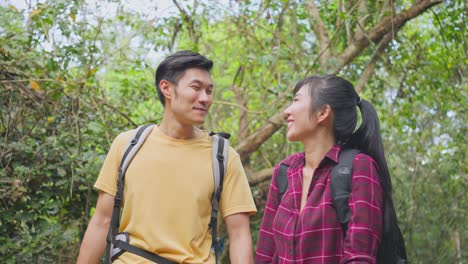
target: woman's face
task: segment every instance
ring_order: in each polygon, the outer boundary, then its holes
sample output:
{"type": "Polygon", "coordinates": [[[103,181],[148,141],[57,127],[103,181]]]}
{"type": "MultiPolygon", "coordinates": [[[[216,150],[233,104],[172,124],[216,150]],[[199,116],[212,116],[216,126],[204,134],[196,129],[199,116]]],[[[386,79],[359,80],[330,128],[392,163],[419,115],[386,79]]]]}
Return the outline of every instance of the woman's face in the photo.
{"type": "Polygon", "coordinates": [[[312,135],[317,126],[317,120],[316,116],[312,113],[310,113],[311,101],[312,99],[309,92],[307,88],[303,86],[295,95],[292,104],[283,111],[286,116],[288,125],[287,138],[290,141],[303,141],[307,137],[312,135]]]}

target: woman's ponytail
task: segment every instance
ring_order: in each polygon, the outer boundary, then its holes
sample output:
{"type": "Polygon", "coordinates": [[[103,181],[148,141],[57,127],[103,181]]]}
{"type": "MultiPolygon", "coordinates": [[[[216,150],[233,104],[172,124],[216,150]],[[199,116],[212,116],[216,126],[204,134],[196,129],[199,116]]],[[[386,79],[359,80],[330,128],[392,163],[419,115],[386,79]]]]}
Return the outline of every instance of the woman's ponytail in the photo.
{"type": "Polygon", "coordinates": [[[396,252],[395,247],[403,241],[397,234],[401,234],[397,229],[396,215],[392,199],[392,190],[389,170],[385,156],[383,144],[380,132],[379,118],[376,111],[371,103],[359,97],[351,83],[344,79],[334,75],[327,75],[323,76],[311,76],[304,79],[296,85],[294,93],[295,93],[304,86],[308,87],[312,98],[311,107],[312,112],[325,105],[329,105],[332,109],[334,114],[333,125],[333,130],[335,138],[337,144],[341,145],[345,148],[351,148],[358,149],[363,153],[368,155],[374,159],[378,166],[380,180],[384,195],[383,235],[378,252],[378,256],[386,256],[388,263],[396,263],[396,255],[388,254],[390,252],[396,252]],[[358,113],[357,108],[360,109],[362,120],[361,124],[356,131],[358,113]]]}
{"type": "Polygon", "coordinates": [[[383,188],[386,192],[391,193],[391,185],[390,176],[387,163],[384,152],[384,148],[381,136],[379,120],[378,115],[373,105],[364,99],[360,99],[357,106],[360,109],[362,120],[360,127],[354,132],[349,141],[350,147],[358,149],[375,159],[379,166],[381,174],[381,183],[383,188]]]}
{"type": "MultiPolygon", "coordinates": [[[[361,111],[362,121],[361,125],[351,137],[349,143],[352,148],[356,148],[370,156],[376,161],[379,167],[379,174],[384,195],[383,236],[382,243],[379,247],[378,255],[385,255],[393,258],[397,256],[388,256],[387,252],[397,252],[394,248],[402,239],[396,235],[401,233],[395,229],[398,229],[395,209],[393,204],[391,179],[387,163],[384,152],[384,148],[380,132],[379,118],[375,109],[370,102],[363,99],[360,99],[357,105],[361,111]]],[[[396,259],[392,259],[389,263],[395,263],[396,259]]]]}
{"type": "Polygon", "coordinates": [[[349,141],[349,146],[360,150],[364,153],[372,157],[377,163],[379,167],[379,173],[383,190],[386,196],[391,194],[392,191],[390,175],[386,159],[380,131],[380,124],[377,112],[371,103],[361,98],[357,106],[360,109],[362,121],[360,127],[354,132],[349,141]]]}

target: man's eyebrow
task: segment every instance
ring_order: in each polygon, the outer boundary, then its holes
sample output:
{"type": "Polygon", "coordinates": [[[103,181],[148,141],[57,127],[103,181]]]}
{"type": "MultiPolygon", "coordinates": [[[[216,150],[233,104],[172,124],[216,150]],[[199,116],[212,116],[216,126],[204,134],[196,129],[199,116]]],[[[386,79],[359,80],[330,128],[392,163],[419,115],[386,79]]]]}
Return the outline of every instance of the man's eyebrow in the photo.
{"type": "Polygon", "coordinates": [[[214,87],[214,86],[212,82],[208,83],[206,83],[202,81],[197,79],[194,79],[190,81],[190,84],[195,83],[201,85],[206,85],[210,87],[210,88],[214,87]]]}

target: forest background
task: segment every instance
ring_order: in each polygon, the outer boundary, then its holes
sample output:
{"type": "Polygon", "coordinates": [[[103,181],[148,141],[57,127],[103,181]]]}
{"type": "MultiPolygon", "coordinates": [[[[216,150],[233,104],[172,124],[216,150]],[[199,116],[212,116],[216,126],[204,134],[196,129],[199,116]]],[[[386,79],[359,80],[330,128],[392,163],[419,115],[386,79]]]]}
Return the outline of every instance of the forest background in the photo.
{"type": "Polygon", "coordinates": [[[291,90],[296,82],[307,75],[334,73],[351,80],[362,97],[374,103],[381,119],[381,128],[394,187],[394,198],[401,227],[405,237],[411,263],[467,263],[468,222],[467,113],[467,48],[466,43],[467,8],[463,0],[432,1],[428,0],[328,0],[262,0],[240,1],[227,0],[119,1],[0,1],[0,259],[2,263],[74,263],[82,236],[94,209],[97,193],[92,187],[113,138],[119,133],[145,123],[158,123],[163,115],[154,85],[154,71],[161,59],[176,50],[187,49],[198,51],[214,61],[213,77],[216,87],[213,106],[205,126],[208,130],[231,132],[232,144],[241,155],[259,211],[251,221],[254,242],[256,240],[273,166],[290,153],[301,150],[299,145],[285,141],[285,123],[281,112],[291,99],[291,90]]]}

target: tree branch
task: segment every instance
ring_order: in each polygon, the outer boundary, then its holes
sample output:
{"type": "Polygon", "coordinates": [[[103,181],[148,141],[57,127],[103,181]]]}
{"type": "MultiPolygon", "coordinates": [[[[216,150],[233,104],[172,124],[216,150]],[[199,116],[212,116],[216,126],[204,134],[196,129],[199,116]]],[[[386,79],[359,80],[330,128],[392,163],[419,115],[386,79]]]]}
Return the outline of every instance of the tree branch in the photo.
{"type": "Polygon", "coordinates": [[[354,31],[354,32],[358,33],[361,29],[365,29],[365,22],[368,16],[369,16],[367,8],[367,5],[365,0],[360,0],[358,3],[358,14],[359,18],[357,22],[357,25],[354,31]]]}
{"type": "Polygon", "coordinates": [[[250,186],[254,186],[267,180],[270,179],[274,171],[274,167],[270,167],[272,168],[267,168],[253,173],[247,170],[246,169],[246,173],[249,183],[250,186]]]}
{"type": "Polygon", "coordinates": [[[370,61],[366,66],[365,69],[361,75],[356,86],[355,87],[357,93],[361,92],[364,86],[372,75],[374,71],[377,62],[380,57],[381,53],[383,52],[390,42],[394,37],[392,32],[388,32],[382,39],[379,44],[370,61]]]}
{"type": "Polygon", "coordinates": [[[243,93],[241,92],[236,84],[236,83],[240,75],[241,77],[238,85],[242,85],[242,81],[245,68],[243,66],[239,66],[239,67],[233,80],[231,87],[235,95],[236,99],[238,105],[243,106],[238,108],[239,114],[239,134],[240,140],[242,140],[248,137],[249,131],[248,127],[247,108],[247,104],[243,93]]]}
{"type": "Polygon", "coordinates": [[[321,65],[326,66],[330,56],[329,42],[330,42],[328,33],[325,25],[319,13],[319,11],[313,0],[311,0],[306,3],[305,8],[308,13],[309,21],[312,28],[317,38],[319,44],[319,48],[322,53],[320,60],[321,65]]]}
{"type": "Polygon", "coordinates": [[[279,110],[277,114],[274,115],[266,121],[260,129],[259,129],[242,141],[236,146],[236,150],[239,154],[242,162],[245,162],[248,158],[249,155],[259,148],[258,147],[274,134],[284,123],[284,114],[282,113],[285,108],[285,107],[279,110]]]}
{"type": "Polygon", "coordinates": [[[102,105],[107,107],[111,109],[111,110],[125,118],[125,119],[135,127],[139,126],[126,114],[121,111],[115,107],[109,104],[103,100],[99,100],[102,104],[102,105]]]}
{"type": "MultiPolygon", "coordinates": [[[[341,30],[342,27],[348,23],[347,20],[343,21],[340,20],[340,23],[338,23],[334,33],[333,34],[329,40],[328,43],[327,47],[324,48],[313,61],[305,72],[305,76],[307,76],[311,71],[314,67],[316,63],[320,60],[322,56],[325,51],[329,51],[331,45],[335,38],[341,30]]],[[[354,9],[359,5],[355,4],[351,9],[347,11],[346,16],[347,16],[354,11],[354,9]]],[[[351,37],[347,37],[348,42],[350,42],[351,37]]],[[[330,69],[327,69],[328,73],[330,69]]],[[[323,66],[326,67],[326,65],[323,66]]]]}
{"type": "MultiPolygon", "coordinates": [[[[344,23],[345,29],[346,34],[347,44],[348,45],[352,42],[353,38],[350,26],[348,19],[345,19],[343,23],[344,23]]],[[[339,5],[339,12],[348,13],[350,13],[350,11],[347,11],[346,5],[350,3],[345,2],[347,3],[341,3],[341,5],[339,5]]]]}
{"type": "Polygon", "coordinates": [[[171,38],[168,44],[168,50],[172,52],[175,42],[177,35],[182,27],[182,24],[177,22],[176,22],[174,26],[174,30],[171,38]]]}
{"type": "MultiPolygon", "coordinates": [[[[186,10],[181,7],[179,3],[175,0],[173,0],[174,5],[175,5],[181,14],[183,19],[187,25],[190,38],[195,46],[195,50],[198,50],[198,44],[200,36],[200,31],[195,30],[195,22],[192,17],[188,14],[186,10]]],[[[198,1],[194,0],[193,9],[195,13],[195,11],[198,5],[198,1]]]]}
{"type": "MultiPolygon", "coordinates": [[[[339,65],[334,70],[335,73],[339,72],[342,68],[351,62],[369,46],[371,42],[378,44],[387,33],[392,32],[392,28],[399,29],[408,21],[419,15],[431,7],[442,2],[442,0],[432,1],[424,0],[414,3],[409,9],[404,11],[393,17],[387,17],[370,30],[368,36],[364,36],[356,40],[349,46],[345,50],[339,57],[339,65]]],[[[242,161],[246,161],[249,155],[258,149],[258,147],[272,136],[281,126],[284,118],[282,112],[285,107],[283,107],[265,123],[258,129],[238,145],[236,149],[240,155],[242,161]]],[[[290,86],[285,92],[292,90],[290,86]]]]}
{"type": "Polygon", "coordinates": [[[338,58],[339,63],[333,72],[337,73],[345,66],[351,62],[354,58],[361,54],[363,50],[369,46],[371,42],[378,43],[388,32],[392,32],[393,29],[397,30],[403,26],[408,21],[414,18],[433,6],[442,2],[442,0],[433,1],[427,0],[423,0],[413,4],[410,8],[393,17],[390,16],[386,17],[369,31],[368,36],[359,36],[350,44],[338,58]]]}

